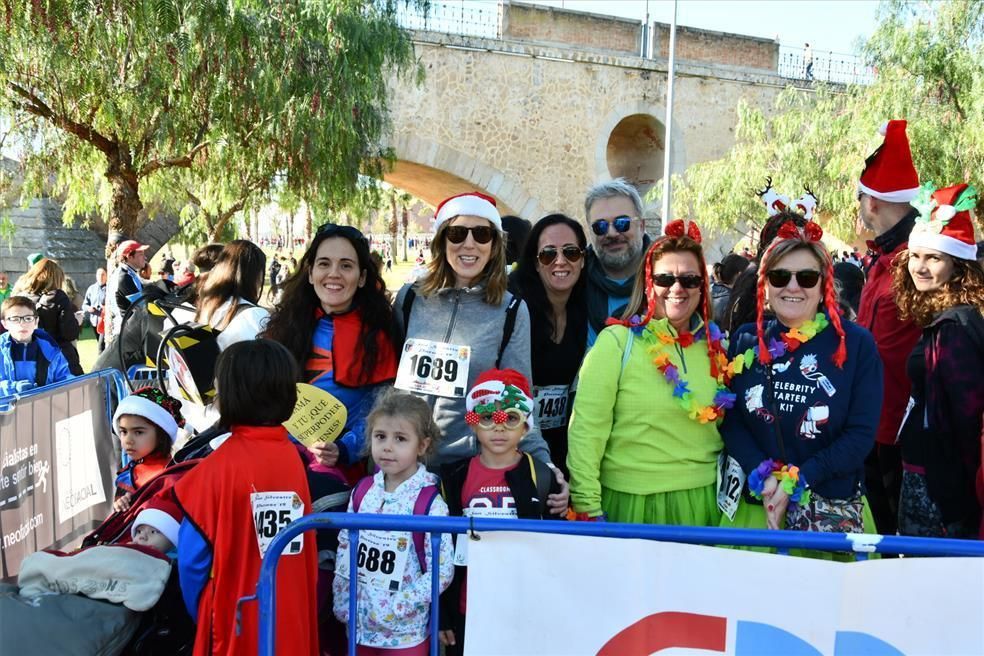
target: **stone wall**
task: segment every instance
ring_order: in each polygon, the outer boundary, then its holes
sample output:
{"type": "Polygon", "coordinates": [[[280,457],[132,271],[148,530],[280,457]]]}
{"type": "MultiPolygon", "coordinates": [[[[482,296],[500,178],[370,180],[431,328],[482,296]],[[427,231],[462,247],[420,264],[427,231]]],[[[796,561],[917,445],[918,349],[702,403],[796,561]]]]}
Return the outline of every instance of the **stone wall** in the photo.
{"type": "MultiPolygon", "coordinates": [[[[779,45],[777,41],[747,36],[723,33],[677,26],[675,57],[681,61],[698,61],[772,71],[778,71],[779,45]]],[[[668,58],[670,35],[670,26],[662,23],[653,23],[653,53],[655,57],[668,58]]]]}
{"type": "MultiPolygon", "coordinates": [[[[414,191],[432,206],[464,184],[491,193],[513,212],[532,220],[556,210],[581,219],[584,193],[592,184],[610,178],[608,145],[618,122],[637,114],[652,116],[662,125],[665,116],[666,62],[605,55],[594,51],[416,32],[416,50],[427,76],[422,86],[394,82],[391,107],[394,132],[391,142],[400,160],[428,173],[427,182],[414,191]]],[[[767,110],[784,83],[772,74],[705,64],[679,64],[672,141],[674,172],[682,172],[690,164],[722,157],[734,142],[735,108],[740,99],[767,110]]]]}
{"type": "Polygon", "coordinates": [[[4,211],[15,225],[16,231],[11,244],[0,244],[0,270],[7,272],[12,282],[28,269],[27,256],[39,252],[58,261],[67,275],[71,276],[82,292],[95,280],[95,272],[98,267],[105,266],[104,256],[105,238],[90,230],[64,227],[60,206],[51,199],[34,199],[27,207],[14,206],[4,211]]]}

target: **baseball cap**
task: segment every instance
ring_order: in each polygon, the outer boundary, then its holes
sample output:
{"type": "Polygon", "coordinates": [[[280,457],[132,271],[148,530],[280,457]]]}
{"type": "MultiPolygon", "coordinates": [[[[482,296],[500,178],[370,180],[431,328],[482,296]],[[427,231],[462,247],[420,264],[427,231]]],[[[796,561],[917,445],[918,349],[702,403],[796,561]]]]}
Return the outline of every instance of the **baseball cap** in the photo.
{"type": "Polygon", "coordinates": [[[118,247],[118,252],[121,258],[125,258],[135,252],[140,251],[144,251],[148,249],[150,245],[144,245],[134,240],[125,240],[118,247]]]}

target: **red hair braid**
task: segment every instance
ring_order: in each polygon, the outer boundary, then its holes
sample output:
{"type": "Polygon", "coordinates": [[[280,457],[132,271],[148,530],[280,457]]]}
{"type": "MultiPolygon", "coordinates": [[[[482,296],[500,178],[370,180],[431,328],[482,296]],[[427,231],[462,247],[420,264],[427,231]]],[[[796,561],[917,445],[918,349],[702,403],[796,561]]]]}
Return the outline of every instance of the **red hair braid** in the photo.
{"type": "Polygon", "coordinates": [[[759,352],[758,357],[760,363],[768,365],[771,361],[771,354],[766,345],[764,337],[764,315],[765,295],[766,273],[764,263],[767,262],[771,253],[780,240],[776,239],[767,248],[761,260],[762,264],[757,273],[756,304],[756,331],[757,335],[759,352]]]}
{"type": "Polygon", "coordinates": [[[841,322],[840,309],[834,284],[833,267],[829,255],[826,255],[824,265],[824,303],[836,332],[839,337],[839,343],[832,358],[833,362],[838,368],[842,368],[847,356],[846,345],[846,336],[841,322]]]}

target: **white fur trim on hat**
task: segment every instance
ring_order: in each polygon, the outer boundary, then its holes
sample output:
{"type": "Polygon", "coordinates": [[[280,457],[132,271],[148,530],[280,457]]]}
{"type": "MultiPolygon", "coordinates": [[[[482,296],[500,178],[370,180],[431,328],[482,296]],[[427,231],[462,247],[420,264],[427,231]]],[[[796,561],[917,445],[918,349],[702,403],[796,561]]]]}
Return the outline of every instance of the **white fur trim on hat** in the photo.
{"type": "Polygon", "coordinates": [[[970,261],[976,260],[977,254],[977,247],[975,243],[968,243],[950,236],[925,230],[919,230],[914,228],[909,237],[908,244],[910,249],[914,247],[926,248],[942,252],[957,258],[970,261]]]}
{"type": "Polygon", "coordinates": [[[919,192],[919,187],[908,189],[897,190],[888,192],[882,192],[874,190],[859,182],[858,185],[858,191],[865,194],[884,201],[894,203],[908,203],[917,197],[919,192]]]}
{"type": "Polygon", "coordinates": [[[169,436],[173,444],[177,435],[178,425],[173,415],[161,406],[146,398],[136,395],[129,395],[120,402],[113,417],[113,425],[119,432],[119,418],[123,415],[133,415],[145,418],[163,429],[169,436]]]}
{"type": "Polygon", "coordinates": [[[461,215],[469,215],[484,218],[490,221],[499,233],[503,232],[501,217],[495,206],[487,200],[473,194],[466,194],[449,199],[441,205],[435,217],[434,228],[435,233],[444,222],[461,215]]]}
{"type": "Polygon", "coordinates": [[[177,546],[179,536],[180,524],[175,518],[165,511],[157,508],[145,508],[138,514],[131,527],[131,537],[135,537],[137,527],[141,525],[147,525],[160,531],[173,545],[177,546]]]}

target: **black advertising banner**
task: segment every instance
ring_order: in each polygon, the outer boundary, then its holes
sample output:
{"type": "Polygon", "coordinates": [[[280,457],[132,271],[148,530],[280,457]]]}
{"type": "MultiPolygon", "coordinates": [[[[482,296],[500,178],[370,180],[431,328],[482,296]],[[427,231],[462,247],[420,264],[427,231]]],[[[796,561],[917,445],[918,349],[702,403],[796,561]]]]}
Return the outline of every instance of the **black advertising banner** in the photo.
{"type": "Polygon", "coordinates": [[[106,385],[102,380],[93,378],[19,399],[0,415],[0,552],[0,579],[15,580],[24,557],[36,551],[52,548],[62,549],[74,546],[111,513],[116,456],[107,413],[106,385]]]}

